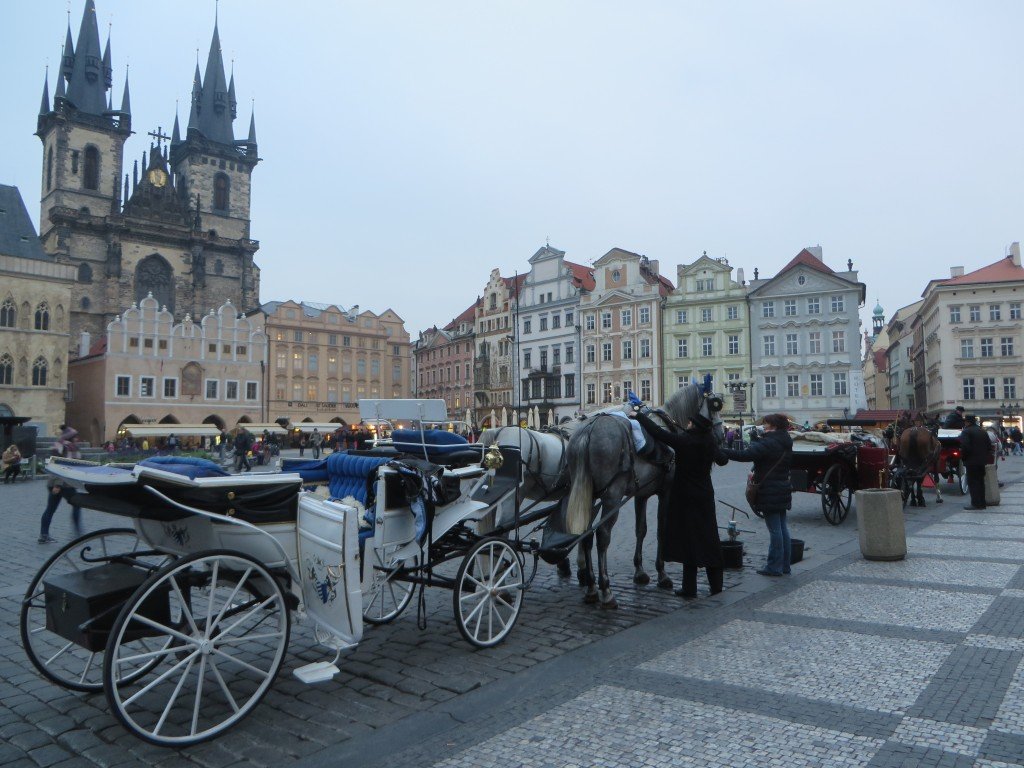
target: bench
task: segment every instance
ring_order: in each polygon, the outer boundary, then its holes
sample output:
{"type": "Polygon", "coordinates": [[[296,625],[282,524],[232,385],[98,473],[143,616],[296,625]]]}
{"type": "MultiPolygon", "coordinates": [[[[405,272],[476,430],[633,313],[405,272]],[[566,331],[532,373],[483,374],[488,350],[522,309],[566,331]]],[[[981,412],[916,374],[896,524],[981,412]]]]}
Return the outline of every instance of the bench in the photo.
{"type": "Polygon", "coordinates": [[[22,479],[34,479],[36,475],[36,459],[35,456],[21,459],[20,464],[20,473],[18,477],[22,479]]]}

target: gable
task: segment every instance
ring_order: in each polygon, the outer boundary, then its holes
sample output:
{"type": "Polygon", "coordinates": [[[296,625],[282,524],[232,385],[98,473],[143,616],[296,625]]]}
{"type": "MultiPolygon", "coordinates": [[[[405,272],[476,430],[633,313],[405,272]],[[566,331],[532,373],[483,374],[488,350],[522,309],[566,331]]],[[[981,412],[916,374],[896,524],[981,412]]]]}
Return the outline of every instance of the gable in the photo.
{"type": "Polygon", "coordinates": [[[859,290],[859,286],[833,274],[827,274],[804,265],[799,265],[786,272],[767,281],[750,292],[751,298],[768,298],[774,296],[807,296],[831,292],[842,293],[859,290]]]}

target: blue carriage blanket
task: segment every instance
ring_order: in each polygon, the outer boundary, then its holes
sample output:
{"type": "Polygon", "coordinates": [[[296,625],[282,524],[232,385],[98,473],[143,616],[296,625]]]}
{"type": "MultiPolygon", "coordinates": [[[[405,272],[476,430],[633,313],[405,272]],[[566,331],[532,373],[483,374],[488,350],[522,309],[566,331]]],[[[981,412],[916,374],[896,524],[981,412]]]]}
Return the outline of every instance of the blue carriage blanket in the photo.
{"type": "Polygon", "coordinates": [[[205,459],[190,457],[168,456],[154,456],[139,462],[139,466],[149,467],[182,475],[191,479],[229,476],[230,473],[223,470],[215,463],[205,459]]]}

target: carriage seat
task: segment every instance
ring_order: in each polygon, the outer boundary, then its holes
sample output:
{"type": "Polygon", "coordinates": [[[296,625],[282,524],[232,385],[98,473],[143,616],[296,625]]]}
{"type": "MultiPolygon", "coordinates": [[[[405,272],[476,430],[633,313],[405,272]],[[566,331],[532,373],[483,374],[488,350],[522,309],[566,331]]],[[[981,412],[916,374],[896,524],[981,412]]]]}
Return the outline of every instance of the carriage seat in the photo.
{"type": "Polygon", "coordinates": [[[428,461],[449,466],[456,464],[463,465],[480,461],[482,457],[481,448],[471,445],[466,438],[451,432],[436,429],[418,430],[409,430],[399,429],[393,431],[391,436],[392,444],[398,451],[422,458],[425,450],[428,461]]]}
{"type": "Polygon", "coordinates": [[[221,469],[219,465],[212,461],[200,458],[180,456],[154,456],[139,462],[139,466],[147,467],[182,475],[191,479],[215,477],[225,477],[231,474],[221,469]]]}

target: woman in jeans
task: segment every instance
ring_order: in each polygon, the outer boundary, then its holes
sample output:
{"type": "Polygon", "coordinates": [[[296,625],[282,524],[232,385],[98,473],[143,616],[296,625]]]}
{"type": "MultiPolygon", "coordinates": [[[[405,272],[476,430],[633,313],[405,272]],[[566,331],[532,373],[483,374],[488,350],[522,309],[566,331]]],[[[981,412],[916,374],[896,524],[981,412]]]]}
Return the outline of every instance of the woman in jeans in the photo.
{"type": "Polygon", "coordinates": [[[775,577],[790,573],[791,553],[790,536],[786,520],[787,511],[791,508],[792,492],[790,477],[793,441],[788,432],[789,420],[784,414],[771,414],[763,418],[764,436],[744,449],[724,449],[723,454],[730,459],[743,462],[752,461],[754,474],[760,485],[754,510],[762,514],[770,535],[769,552],[765,568],[758,570],[758,574],[775,577]]]}

